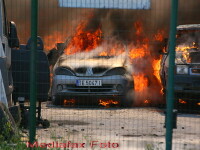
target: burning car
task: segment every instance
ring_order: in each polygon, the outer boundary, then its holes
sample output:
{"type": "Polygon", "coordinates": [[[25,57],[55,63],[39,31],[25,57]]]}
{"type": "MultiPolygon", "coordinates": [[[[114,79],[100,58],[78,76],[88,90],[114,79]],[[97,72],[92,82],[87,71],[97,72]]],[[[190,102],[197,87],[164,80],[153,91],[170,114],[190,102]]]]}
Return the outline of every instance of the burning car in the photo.
{"type": "MultiPolygon", "coordinates": [[[[186,103],[195,102],[197,105],[200,101],[200,51],[199,47],[200,41],[200,24],[194,24],[192,25],[181,25],[177,27],[177,38],[176,45],[175,72],[175,94],[177,102],[178,103],[186,103]]],[[[165,88],[168,74],[169,58],[168,53],[166,53],[163,58],[162,62],[161,77],[165,88]]]]}
{"type": "Polygon", "coordinates": [[[77,53],[73,55],[68,55],[64,54],[60,56],[57,62],[54,67],[53,72],[53,77],[51,93],[52,100],[55,105],[61,105],[67,102],[75,99],[76,103],[89,104],[94,104],[101,103],[98,101],[107,100],[113,100],[118,101],[123,106],[131,106],[133,101],[132,97],[130,95],[133,91],[134,85],[131,73],[128,70],[128,64],[126,60],[125,54],[117,56],[106,56],[94,55],[94,53],[77,53]]]}

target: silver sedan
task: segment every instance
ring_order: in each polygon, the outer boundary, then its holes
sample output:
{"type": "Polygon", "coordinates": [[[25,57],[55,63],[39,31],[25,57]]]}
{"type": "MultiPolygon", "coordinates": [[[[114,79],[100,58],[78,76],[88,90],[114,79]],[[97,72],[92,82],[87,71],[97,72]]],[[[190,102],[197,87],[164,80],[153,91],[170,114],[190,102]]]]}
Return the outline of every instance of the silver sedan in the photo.
{"type": "Polygon", "coordinates": [[[58,60],[54,67],[53,74],[53,78],[51,94],[52,100],[55,105],[62,105],[65,100],[70,100],[74,99],[77,103],[90,104],[94,104],[99,103],[99,100],[106,100],[111,99],[119,101],[121,105],[127,107],[132,105],[133,99],[130,95],[130,93],[133,94],[134,85],[131,73],[128,70],[128,65],[124,56],[120,55],[121,56],[100,56],[82,57],[76,54],[71,56],[62,55],[58,60]]]}

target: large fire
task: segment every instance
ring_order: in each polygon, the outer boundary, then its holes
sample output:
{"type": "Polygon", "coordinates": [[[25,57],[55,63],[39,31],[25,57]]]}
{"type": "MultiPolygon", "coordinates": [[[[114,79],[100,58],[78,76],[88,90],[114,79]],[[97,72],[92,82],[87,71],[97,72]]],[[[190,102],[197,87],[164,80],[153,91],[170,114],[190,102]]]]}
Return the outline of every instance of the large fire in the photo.
{"type": "MultiPolygon", "coordinates": [[[[106,46],[106,39],[102,37],[103,33],[100,26],[95,30],[86,30],[87,22],[80,23],[76,29],[76,31],[72,37],[71,36],[69,42],[67,45],[64,52],[67,55],[85,51],[86,52],[93,50],[100,46],[104,45],[106,48],[99,53],[100,56],[104,56],[113,55],[117,56],[124,52],[128,54],[129,59],[134,69],[133,74],[135,93],[136,91],[136,97],[140,99],[144,103],[146,99],[149,99],[147,104],[152,103],[159,99],[162,99],[162,86],[159,72],[161,68],[161,62],[162,56],[157,52],[151,48],[151,42],[158,42],[162,43],[164,39],[164,32],[162,29],[153,35],[147,37],[145,33],[141,21],[134,22],[133,28],[135,29],[135,37],[131,42],[127,42],[125,48],[124,46],[125,44],[121,41],[120,43],[119,39],[111,42],[106,46]],[[154,100],[155,96],[158,99],[154,100]],[[152,93],[150,89],[154,90],[152,93]]],[[[100,100],[99,104],[106,106],[112,104],[117,103],[111,100],[109,101],[104,101],[100,100]]],[[[60,41],[60,39],[57,40],[60,41]]]]}
{"type": "Polygon", "coordinates": [[[136,39],[136,44],[130,44],[129,47],[130,47],[129,56],[133,65],[137,70],[136,72],[133,72],[134,83],[136,94],[136,98],[139,99],[140,103],[150,104],[151,103],[156,103],[154,99],[153,93],[157,92],[156,93],[156,97],[162,98],[163,93],[163,89],[160,76],[161,62],[162,57],[157,51],[157,55],[156,52],[151,53],[151,42],[154,43],[152,42],[162,43],[164,40],[164,32],[163,30],[159,30],[156,34],[149,38],[145,35],[143,30],[142,23],[136,22],[134,25],[136,32],[135,31],[136,39]],[[144,99],[149,99],[151,100],[146,100],[144,99]]]}
{"type": "Polygon", "coordinates": [[[51,35],[47,35],[44,37],[45,49],[46,50],[50,50],[55,47],[56,47],[56,43],[62,43],[64,39],[68,36],[65,34],[61,34],[61,32],[54,31],[51,35]]]}
{"type": "Polygon", "coordinates": [[[84,30],[87,24],[88,23],[83,22],[77,27],[76,32],[70,41],[70,42],[65,50],[65,54],[68,55],[76,53],[76,52],[85,51],[87,52],[94,49],[101,44],[102,40],[102,32],[100,28],[99,28],[95,31],[86,31],[84,30]]]}
{"type": "Polygon", "coordinates": [[[148,78],[143,75],[145,74],[140,74],[138,75],[134,75],[133,77],[135,82],[134,89],[135,87],[135,91],[140,91],[138,92],[143,91],[148,87],[148,78]]]}
{"type": "Polygon", "coordinates": [[[131,49],[129,55],[129,56],[131,59],[142,58],[146,56],[149,52],[148,51],[148,44],[142,44],[144,45],[140,45],[140,47],[131,49]]]}

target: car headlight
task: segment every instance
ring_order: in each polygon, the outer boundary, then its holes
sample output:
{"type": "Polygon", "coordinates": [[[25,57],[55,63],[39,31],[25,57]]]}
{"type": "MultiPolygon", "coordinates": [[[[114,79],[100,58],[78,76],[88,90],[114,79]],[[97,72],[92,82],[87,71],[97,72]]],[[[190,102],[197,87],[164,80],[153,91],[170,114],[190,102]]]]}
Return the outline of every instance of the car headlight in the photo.
{"type": "Polygon", "coordinates": [[[73,71],[69,68],[61,67],[60,67],[56,69],[55,72],[56,75],[63,75],[74,76],[75,75],[73,71]]]}
{"type": "Polygon", "coordinates": [[[126,73],[126,69],[122,67],[116,67],[118,68],[114,68],[107,71],[104,75],[108,76],[113,75],[125,75],[126,73]]]}
{"type": "Polygon", "coordinates": [[[187,65],[177,65],[176,68],[176,73],[179,74],[188,74],[188,71],[189,69],[187,65]]]}

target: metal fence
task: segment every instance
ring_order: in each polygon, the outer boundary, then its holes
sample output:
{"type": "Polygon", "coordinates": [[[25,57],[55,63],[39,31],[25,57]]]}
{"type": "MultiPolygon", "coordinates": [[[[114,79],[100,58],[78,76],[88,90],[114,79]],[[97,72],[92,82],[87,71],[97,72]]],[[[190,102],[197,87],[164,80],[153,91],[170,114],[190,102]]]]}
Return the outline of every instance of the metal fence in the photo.
{"type": "Polygon", "coordinates": [[[198,150],[200,146],[199,114],[200,100],[199,41],[200,37],[199,33],[200,29],[199,1],[175,0],[170,1],[142,0],[113,1],[103,0],[94,1],[84,0],[49,0],[31,1],[19,0],[15,1],[7,0],[6,4],[8,20],[13,20],[17,25],[17,29],[21,47],[12,50],[12,63],[14,90],[13,95],[14,102],[18,103],[24,100],[21,104],[25,118],[31,120],[26,120],[29,131],[29,140],[28,147],[40,147],[74,149],[118,149],[129,150],[171,149],[178,150],[191,149],[198,150]]]}

